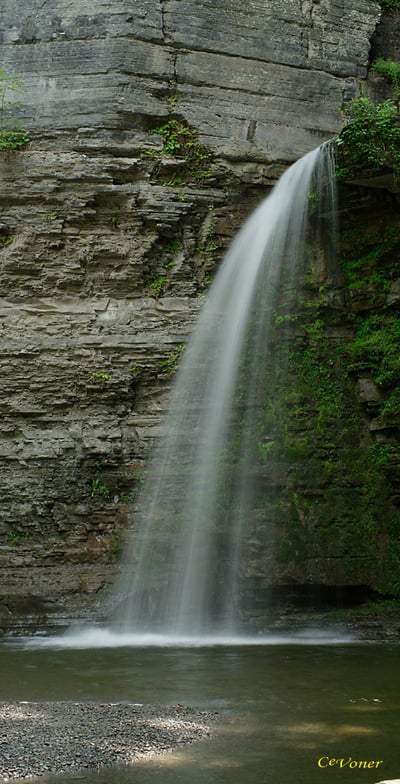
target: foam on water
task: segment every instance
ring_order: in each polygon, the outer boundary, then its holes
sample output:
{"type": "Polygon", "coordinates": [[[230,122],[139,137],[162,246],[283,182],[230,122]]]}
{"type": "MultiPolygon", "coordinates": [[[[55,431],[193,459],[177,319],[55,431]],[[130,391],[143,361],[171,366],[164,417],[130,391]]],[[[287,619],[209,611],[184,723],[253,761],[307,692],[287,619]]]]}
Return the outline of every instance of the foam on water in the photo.
{"type": "MultiPolygon", "coordinates": [[[[220,646],[230,647],[237,646],[313,645],[325,645],[342,644],[354,642],[354,637],[331,630],[326,630],[307,628],[295,632],[233,635],[215,634],[186,636],[165,634],[118,632],[107,627],[91,626],[76,626],[68,629],[65,633],[51,636],[43,636],[39,635],[27,638],[21,638],[20,643],[29,649],[71,649],[116,648],[128,647],[137,648],[149,647],[158,648],[194,648],[220,646]]],[[[15,638],[11,644],[17,644],[15,638]]]]}

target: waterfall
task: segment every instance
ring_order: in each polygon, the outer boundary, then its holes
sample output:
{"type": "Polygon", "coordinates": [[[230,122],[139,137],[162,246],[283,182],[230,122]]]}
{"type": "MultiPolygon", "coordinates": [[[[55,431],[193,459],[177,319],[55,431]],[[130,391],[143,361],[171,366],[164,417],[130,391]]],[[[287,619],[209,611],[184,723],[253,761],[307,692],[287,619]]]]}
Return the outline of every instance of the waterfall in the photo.
{"type": "Polygon", "coordinates": [[[217,274],[184,355],[171,396],[165,430],[148,468],[146,479],[133,516],[132,531],[114,593],[119,601],[117,627],[120,632],[162,635],[178,639],[239,634],[241,630],[240,583],[248,564],[247,542],[251,523],[258,517],[258,490],[265,483],[259,457],[268,450],[269,436],[265,414],[275,327],[278,310],[293,302],[310,253],[310,223],[315,221],[315,212],[319,210],[332,217],[335,213],[334,163],[331,145],[327,143],[307,154],[288,169],[238,233],[217,274]]]}

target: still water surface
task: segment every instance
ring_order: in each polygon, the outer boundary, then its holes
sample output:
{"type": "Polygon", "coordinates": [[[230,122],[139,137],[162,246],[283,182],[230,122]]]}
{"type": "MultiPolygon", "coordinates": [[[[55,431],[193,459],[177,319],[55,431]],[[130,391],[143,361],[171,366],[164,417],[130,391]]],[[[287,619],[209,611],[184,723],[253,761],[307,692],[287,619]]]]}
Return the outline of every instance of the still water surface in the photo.
{"type": "Polygon", "coordinates": [[[79,781],[85,784],[267,784],[324,784],[370,783],[400,777],[399,725],[400,715],[400,646],[393,644],[366,644],[351,643],[332,645],[296,645],[224,646],[201,648],[101,648],[86,650],[51,649],[37,650],[7,643],[0,646],[0,700],[64,700],[127,701],[158,704],[182,704],[220,712],[221,720],[214,738],[151,762],[141,762],[129,767],[72,776],[42,777],[43,784],[65,784],[79,781]],[[319,768],[317,762],[322,756],[358,760],[384,760],[379,769],[319,768]]]}

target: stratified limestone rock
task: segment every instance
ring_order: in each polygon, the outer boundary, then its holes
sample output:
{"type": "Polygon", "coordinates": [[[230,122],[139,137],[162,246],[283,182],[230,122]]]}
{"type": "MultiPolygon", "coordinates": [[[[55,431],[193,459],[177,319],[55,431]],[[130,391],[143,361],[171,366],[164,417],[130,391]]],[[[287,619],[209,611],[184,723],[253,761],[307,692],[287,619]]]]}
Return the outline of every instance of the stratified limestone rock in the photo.
{"type": "Polygon", "coordinates": [[[79,0],[68,3],[62,0],[40,3],[29,0],[21,20],[15,0],[6,0],[0,28],[3,68],[23,75],[27,89],[20,116],[33,128],[46,132],[87,126],[129,130],[148,129],[155,119],[168,116],[166,96],[176,95],[181,113],[199,130],[203,140],[228,157],[292,160],[335,133],[341,121],[340,106],[358,92],[358,80],[366,75],[370,39],[379,18],[379,5],[370,0],[271,1],[257,0],[245,6],[238,0],[196,0],[185,3],[184,14],[180,0],[101,2],[85,2],[84,14],[79,0]]]}
{"type": "Polygon", "coordinates": [[[32,135],[32,143],[23,151],[0,154],[0,341],[0,459],[1,463],[0,534],[3,558],[22,575],[27,567],[38,569],[31,592],[42,597],[50,589],[42,566],[80,562],[80,578],[117,549],[116,537],[125,525],[130,499],[153,440],[160,432],[160,412],[165,409],[169,384],[210,278],[237,228],[289,163],[337,132],[341,124],[341,103],[356,95],[366,72],[371,37],[381,12],[375,0],[256,0],[244,6],[241,0],[187,0],[153,0],[76,0],[25,0],[22,14],[18,0],[3,0],[0,21],[1,68],[24,79],[25,90],[12,114],[32,135]],[[166,155],[158,129],[173,118],[193,128],[196,143],[206,144],[212,156],[203,170],[191,171],[179,155],[166,155]]]}

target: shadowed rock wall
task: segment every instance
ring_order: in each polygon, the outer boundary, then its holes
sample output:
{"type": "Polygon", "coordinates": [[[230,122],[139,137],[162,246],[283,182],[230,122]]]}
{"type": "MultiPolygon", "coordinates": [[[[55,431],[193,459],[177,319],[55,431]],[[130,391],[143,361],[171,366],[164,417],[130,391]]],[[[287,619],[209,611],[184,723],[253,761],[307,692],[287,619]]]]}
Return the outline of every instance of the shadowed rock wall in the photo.
{"type": "Polygon", "coordinates": [[[159,417],[174,370],[211,276],[234,232],[286,165],[337,132],[341,125],[341,104],[357,94],[366,74],[371,37],[381,14],[378,4],[369,0],[255,0],[245,6],[238,0],[142,0],[106,1],[26,0],[22,14],[17,0],[3,0],[0,28],[1,66],[8,72],[21,74],[26,89],[12,114],[31,133],[32,143],[23,151],[0,154],[1,399],[0,444],[2,491],[0,502],[0,562],[2,573],[3,616],[6,620],[21,597],[32,594],[44,613],[99,590],[115,568],[107,564],[118,551],[118,539],[153,438],[158,434],[159,417]],[[189,163],[183,133],[190,132],[197,158],[189,163]]]}

